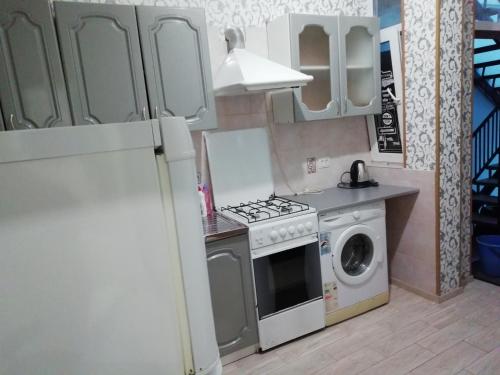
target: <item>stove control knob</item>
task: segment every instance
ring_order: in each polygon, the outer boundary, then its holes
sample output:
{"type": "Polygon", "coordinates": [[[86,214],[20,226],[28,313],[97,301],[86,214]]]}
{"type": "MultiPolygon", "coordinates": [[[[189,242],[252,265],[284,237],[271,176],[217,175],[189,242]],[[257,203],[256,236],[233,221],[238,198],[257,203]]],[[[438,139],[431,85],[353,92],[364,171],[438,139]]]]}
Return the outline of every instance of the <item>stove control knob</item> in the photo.
{"type": "Polygon", "coordinates": [[[310,232],[311,230],[312,232],[313,226],[311,222],[307,222],[305,225],[306,230],[310,232]]]}
{"type": "Polygon", "coordinates": [[[279,231],[280,236],[284,238],[286,236],[286,232],[287,233],[285,228],[281,228],[279,231]]]}
{"type": "Polygon", "coordinates": [[[299,224],[297,227],[298,234],[299,233],[303,233],[305,228],[304,229],[304,225],[303,224],[299,224]]]}
{"type": "Polygon", "coordinates": [[[361,217],[361,215],[359,211],[354,211],[352,214],[352,215],[355,220],[359,220],[361,217]]]}
{"type": "Polygon", "coordinates": [[[295,233],[295,227],[293,226],[289,226],[288,228],[288,232],[291,236],[292,235],[295,233]]]}
{"type": "Polygon", "coordinates": [[[269,235],[269,236],[272,241],[276,241],[278,238],[278,232],[274,230],[272,230],[269,235]]]}

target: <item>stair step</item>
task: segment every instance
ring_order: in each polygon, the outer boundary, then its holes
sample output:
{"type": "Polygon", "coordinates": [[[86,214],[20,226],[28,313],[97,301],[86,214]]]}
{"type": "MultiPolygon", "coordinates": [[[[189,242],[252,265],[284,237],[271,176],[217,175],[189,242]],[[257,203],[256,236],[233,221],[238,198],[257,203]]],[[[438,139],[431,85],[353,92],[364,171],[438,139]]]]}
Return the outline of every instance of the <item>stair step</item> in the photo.
{"type": "Polygon", "coordinates": [[[473,194],[472,197],[473,201],[488,203],[493,204],[498,204],[498,197],[496,197],[484,194],[473,194]]]}
{"type": "Polygon", "coordinates": [[[489,61],[481,63],[475,64],[474,63],[474,68],[479,69],[477,68],[482,68],[491,66],[500,65],[500,60],[492,60],[494,61],[489,61]]]}
{"type": "Polygon", "coordinates": [[[474,184],[481,185],[491,185],[498,186],[499,184],[499,179],[495,178],[488,178],[486,179],[482,179],[476,180],[475,179],[474,184]]]}
{"type": "Polygon", "coordinates": [[[495,79],[500,78],[500,74],[492,74],[488,75],[483,75],[482,77],[487,80],[491,79],[495,79]]]}
{"type": "Polygon", "coordinates": [[[473,223],[491,225],[497,225],[497,219],[493,217],[490,217],[477,214],[473,214],[472,217],[472,221],[473,223]]]}
{"type": "Polygon", "coordinates": [[[500,166],[498,163],[493,164],[489,165],[485,168],[492,170],[495,170],[499,168],[500,166]]]}
{"type": "Polygon", "coordinates": [[[474,50],[474,54],[478,54],[487,52],[492,51],[499,49],[499,45],[495,43],[495,44],[490,45],[476,48],[474,50]]]}

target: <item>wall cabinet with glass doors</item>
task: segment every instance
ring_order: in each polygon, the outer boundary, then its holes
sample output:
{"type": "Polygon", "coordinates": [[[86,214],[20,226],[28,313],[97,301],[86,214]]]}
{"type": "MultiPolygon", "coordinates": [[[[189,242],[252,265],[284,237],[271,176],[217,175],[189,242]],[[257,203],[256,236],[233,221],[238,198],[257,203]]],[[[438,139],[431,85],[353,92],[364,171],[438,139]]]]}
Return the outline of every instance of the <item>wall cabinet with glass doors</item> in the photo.
{"type": "Polygon", "coordinates": [[[329,16],[289,14],[270,22],[267,27],[269,55],[270,59],[314,77],[313,81],[304,87],[273,93],[273,107],[275,122],[282,123],[328,119],[349,116],[375,114],[381,112],[379,37],[378,19],[374,17],[329,16]]]}

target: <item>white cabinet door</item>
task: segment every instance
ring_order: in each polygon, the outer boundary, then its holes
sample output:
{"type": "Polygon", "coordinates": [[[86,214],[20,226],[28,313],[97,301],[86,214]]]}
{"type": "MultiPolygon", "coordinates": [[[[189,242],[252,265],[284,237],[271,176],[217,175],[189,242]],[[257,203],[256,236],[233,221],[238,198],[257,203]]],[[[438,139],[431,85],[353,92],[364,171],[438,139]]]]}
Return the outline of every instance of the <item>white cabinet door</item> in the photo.
{"type": "Polygon", "coordinates": [[[380,30],[381,81],[382,113],[367,117],[370,139],[372,160],[379,162],[403,163],[403,99],[403,92],[401,60],[401,25],[399,24],[380,30]]]}
{"type": "Polygon", "coordinates": [[[340,70],[340,85],[343,116],[363,115],[380,113],[381,109],[380,88],[380,58],[379,47],[380,39],[379,34],[378,19],[371,17],[357,17],[341,16],[339,20],[340,70]]]}
{"type": "Polygon", "coordinates": [[[156,116],[177,116],[184,117],[191,130],[213,129],[217,127],[217,121],[209,54],[206,21],[203,9],[189,9],[149,6],[138,6],[137,13],[148,93],[152,113],[156,116]]]}
{"type": "Polygon", "coordinates": [[[313,81],[302,87],[294,89],[294,109],[296,121],[305,121],[336,118],[340,116],[339,85],[339,60],[338,29],[338,17],[307,15],[292,15],[291,20],[291,52],[292,68],[314,77],[313,81]]]}

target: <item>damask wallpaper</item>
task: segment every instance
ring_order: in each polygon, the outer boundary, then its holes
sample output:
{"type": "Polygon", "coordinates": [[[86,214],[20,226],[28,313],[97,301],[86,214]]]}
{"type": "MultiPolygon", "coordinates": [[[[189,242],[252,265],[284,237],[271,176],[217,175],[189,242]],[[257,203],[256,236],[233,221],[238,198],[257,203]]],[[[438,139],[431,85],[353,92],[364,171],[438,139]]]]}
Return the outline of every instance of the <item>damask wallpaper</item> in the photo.
{"type": "Polygon", "coordinates": [[[471,273],[470,266],[471,261],[470,257],[472,232],[471,215],[471,180],[472,150],[472,110],[473,104],[472,100],[473,80],[473,59],[474,37],[474,0],[464,0],[463,9],[463,67],[462,108],[462,172],[462,199],[461,203],[462,207],[461,223],[461,282],[465,281],[469,279],[471,273]]]}
{"type": "Polygon", "coordinates": [[[451,291],[459,287],[460,276],[461,198],[461,152],[462,116],[461,111],[462,83],[462,1],[450,0],[441,0],[440,19],[440,156],[440,245],[441,271],[440,275],[441,295],[445,295],[451,291]]]}
{"type": "Polygon", "coordinates": [[[406,144],[407,168],[417,170],[433,170],[435,166],[435,129],[436,125],[435,106],[436,95],[435,84],[435,55],[436,45],[435,41],[436,17],[435,0],[424,0],[418,1],[404,0],[403,9],[404,9],[405,81],[406,144]]]}
{"type": "Polygon", "coordinates": [[[472,105],[472,64],[474,4],[472,0],[429,0],[417,1],[404,0],[405,32],[405,76],[407,168],[417,170],[434,170],[436,166],[436,158],[439,157],[439,168],[440,248],[440,286],[442,296],[460,286],[460,282],[470,274],[470,247],[471,237],[470,214],[471,117],[472,105]],[[436,26],[440,28],[439,52],[440,66],[440,88],[437,94],[435,83],[437,77],[435,71],[436,41],[436,26]],[[436,117],[435,108],[436,100],[439,100],[440,153],[436,156],[436,117]],[[439,5],[440,12],[438,25],[436,23],[436,5],[439,5]]]}
{"type": "Polygon", "coordinates": [[[249,26],[264,26],[267,20],[273,19],[286,13],[294,12],[296,13],[327,14],[333,14],[339,10],[343,11],[345,15],[368,15],[370,0],[251,0],[65,0],[70,1],[143,5],[169,6],[182,7],[203,7],[206,11],[207,23],[211,26],[218,28],[221,33],[229,25],[234,25],[242,27],[249,26]]]}

